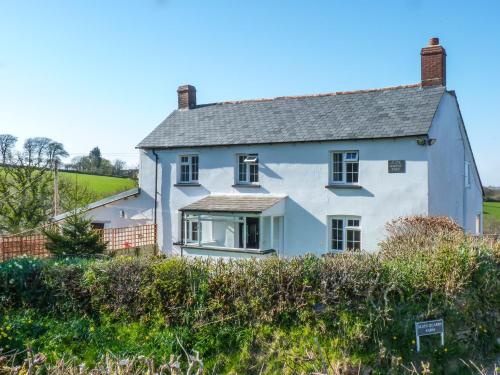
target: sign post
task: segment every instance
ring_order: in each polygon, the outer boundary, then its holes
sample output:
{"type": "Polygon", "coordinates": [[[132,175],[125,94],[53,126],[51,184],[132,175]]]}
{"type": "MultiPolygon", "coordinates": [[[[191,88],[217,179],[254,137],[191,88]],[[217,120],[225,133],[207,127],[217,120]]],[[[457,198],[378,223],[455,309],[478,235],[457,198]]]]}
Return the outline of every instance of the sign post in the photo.
{"type": "Polygon", "coordinates": [[[437,320],[428,321],[420,322],[415,322],[416,340],[416,348],[417,352],[420,352],[420,337],[435,334],[441,334],[441,346],[444,346],[444,323],[442,318],[437,320]]]}

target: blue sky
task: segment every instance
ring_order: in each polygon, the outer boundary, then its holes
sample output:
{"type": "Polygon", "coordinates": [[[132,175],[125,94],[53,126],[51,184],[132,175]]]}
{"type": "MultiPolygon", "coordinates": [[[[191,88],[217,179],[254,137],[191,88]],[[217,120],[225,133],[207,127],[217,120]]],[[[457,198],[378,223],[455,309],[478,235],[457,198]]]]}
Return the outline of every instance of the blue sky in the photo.
{"type": "Polygon", "coordinates": [[[62,142],[73,156],[86,153],[97,144],[108,159],[121,158],[132,164],[137,164],[136,144],[176,107],[176,87],[189,82],[197,87],[199,103],[205,102],[373,88],[420,82],[420,50],[431,36],[438,36],[448,53],[448,88],[456,90],[484,185],[500,185],[500,1],[369,1],[191,0],[15,0],[0,0],[0,133],[12,133],[22,139],[31,136],[47,136],[62,142]]]}

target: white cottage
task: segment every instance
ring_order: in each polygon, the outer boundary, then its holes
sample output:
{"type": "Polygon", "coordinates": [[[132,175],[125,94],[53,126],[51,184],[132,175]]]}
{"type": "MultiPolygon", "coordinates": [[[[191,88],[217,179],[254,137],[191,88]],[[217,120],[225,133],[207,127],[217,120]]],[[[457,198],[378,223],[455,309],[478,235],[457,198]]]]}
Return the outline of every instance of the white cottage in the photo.
{"type": "MultiPolygon", "coordinates": [[[[128,198],[125,208],[120,208],[120,201],[114,201],[110,207],[108,225],[114,226],[115,217],[122,223],[128,214],[126,206],[134,208],[132,214],[158,224],[158,245],[164,253],[203,256],[236,257],[277,255],[294,256],[310,252],[318,254],[356,249],[375,250],[385,235],[384,225],[394,218],[412,215],[442,215],[451,217],[468,232],[482,233],[482,187],[455,93],[446,88],[446,53],[436,37],[421,52],[421,83],[411,85],[358,91],[204,104],[197,103],[195,87],[189,85],[178,87],[178,107],[140,143],[140,193],[128,198]]],[[[99,206],[99,216],[105,215],[104,207],[99,206]]]]}

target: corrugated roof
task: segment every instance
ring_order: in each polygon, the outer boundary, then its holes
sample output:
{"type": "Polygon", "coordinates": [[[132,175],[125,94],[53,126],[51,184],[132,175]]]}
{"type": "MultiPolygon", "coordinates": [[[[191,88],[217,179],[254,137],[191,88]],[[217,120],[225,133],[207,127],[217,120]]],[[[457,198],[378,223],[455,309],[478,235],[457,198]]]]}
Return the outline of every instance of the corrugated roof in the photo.
{"type": "Polygon", "coordinates": [[[439,86],[423,88],[418,84],[391,88],[327,94],[299,97],[290,97],[199,105],[194,109],[174,111],[137,146],[141,148],[166,148],[229,145],[322,141],[352,139],[365,139],[403,137],[427,134],[445,87],[439,86]]]}
{"type": "Polygon", "coordinates": [[[186,206],[181,209],[181,211],[213,212],[231,212],[254,213],[261,213],[274,205],[285,197],[269,196],[230,195],[210,195],[186,206]]]}

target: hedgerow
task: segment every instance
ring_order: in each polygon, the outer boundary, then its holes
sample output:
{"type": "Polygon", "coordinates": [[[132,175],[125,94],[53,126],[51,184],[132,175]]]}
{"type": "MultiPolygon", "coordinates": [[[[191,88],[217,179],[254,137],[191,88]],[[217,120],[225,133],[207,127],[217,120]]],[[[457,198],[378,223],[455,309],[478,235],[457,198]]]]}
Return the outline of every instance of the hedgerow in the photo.
{"type": "Polygon", "coordinates": [[[178,258],[118,258],[95,260],[62,259],[56,260],[17,259],[0,264],[0,348],[23,350],[28,345],[47,354],[49,360],[56,360],[59,356],[70,355],[90,364],[100,361],[106,352],[127,356],[143,354],[166,362],[171,354],[181,354],[180,342],[191,350],[199,351],[208,369],[216,372],[273,373],[313,372],[329,363],[348,363],[383,373],[401,371],[403,364],[429,362],[434,372],[464,368],[462,360],[474,360],[485,364],[498,353],[500,290],[500,244],[465,235],[447,220],[435,218],[413,218],[394,222],[389,227],[389,236],[377,254],[361,253],[340,254],[319,258],[311,255],[290,259],[238,260],[224,261],[178,258]],[[414,321],[444,318],[446,345],[440,348],[437,337],[423,338],[422,353],[415,353],[414,321]]]}

